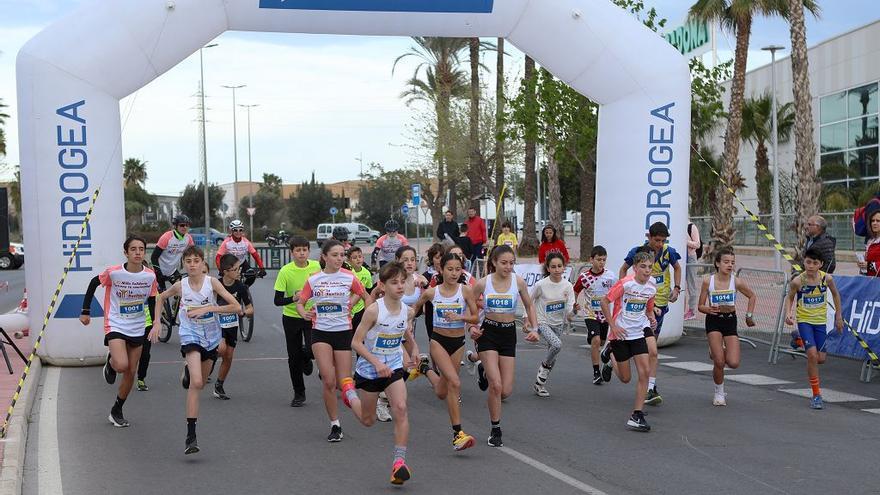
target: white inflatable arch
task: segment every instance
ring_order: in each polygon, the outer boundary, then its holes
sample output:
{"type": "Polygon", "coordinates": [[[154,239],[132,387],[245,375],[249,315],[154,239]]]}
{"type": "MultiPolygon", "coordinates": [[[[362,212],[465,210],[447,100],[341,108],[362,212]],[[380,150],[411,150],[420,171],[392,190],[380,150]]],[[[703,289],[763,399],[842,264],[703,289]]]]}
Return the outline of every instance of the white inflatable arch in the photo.
{"type": "MultiPolygon", "coordinates": [[[[40,350],[43,359],[56,364],[95,363],[105,355],[100,317],[87,329],[76,320],[88,280],[102,267],[121,262],[125,223],[123,205],[120,100],[139,89],[227,30],[360,35],[504,37],[581,93],[600,103],[595,239],[610,252],[609,267],[616,271],[627,249],[643,241],[647,225],[655,221],[666,221],[672,233],[671,244],[683,250],[687,212],[690,130],[690,80],[685,59],[663,39],[607,0],[155,0],[117,1],[95,0],[84,4],[30,40],[18,54],[17,67],[24,235],[29,250],[26,277],[32,309],[31,328],[39,329],[95,189],[101,185],[101,196],[61,294],[40,350]]],[[[675,304],[664,326],[664,342],[676,341],[681,334],[682,304],[675,304]]]]}

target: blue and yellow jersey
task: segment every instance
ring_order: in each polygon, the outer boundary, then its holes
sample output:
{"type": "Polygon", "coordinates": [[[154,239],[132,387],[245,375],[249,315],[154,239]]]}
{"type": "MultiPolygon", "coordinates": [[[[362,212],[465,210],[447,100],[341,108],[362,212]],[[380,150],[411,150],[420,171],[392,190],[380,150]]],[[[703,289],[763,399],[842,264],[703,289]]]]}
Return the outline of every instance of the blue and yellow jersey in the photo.
{"type": "Polygon", "coordinates": [[[822,325],[827,324],[827,296],[826,273],[819,270],[819,285],[807,285],[805,279],[804,274],[801,274],[801,286],[797,294],[797,305],[796,314],[798,323],[807,323],[817,325],[822,325]]]}
{"type": "MultiPolygon", "coordinates": [[[[655,253],[655,261],[652,267],[652,278],[657,288],[655,299],[655,307],[664,307],[668,305],[669,297],[671,293],[671,274],[669,269],[670,265],[674,265],[682,258],[673,247],[666,243],[660,253],[655,253]]],[[[625,258],[625,262],[631,267],[637,250],[642,246],[636,246],[630,250],[625,258]]],[[[646,240],[645,245],[649,244],[646,240]]]]}

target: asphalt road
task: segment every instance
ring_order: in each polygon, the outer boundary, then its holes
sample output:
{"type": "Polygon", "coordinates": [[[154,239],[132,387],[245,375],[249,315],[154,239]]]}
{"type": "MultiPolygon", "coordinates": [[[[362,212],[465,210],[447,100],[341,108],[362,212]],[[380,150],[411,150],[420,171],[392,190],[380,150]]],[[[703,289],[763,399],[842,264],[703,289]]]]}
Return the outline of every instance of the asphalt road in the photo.
{"type": "MultiPolygon", "coordinates": [[[[657,384],[666,402],[646,411],[651,433],[629,432],[624,425],[631,408],[635,385],[617,382],[594,387],[582,335],[571,334],[550,378],[551,398],[538,398],[530,391],[537,366],[544,354],[540,347],[519,341],[515,393],[503,406],[504,449],[486,447],[489,422],[484,395],[464,372],[463,427],[478,438],[478,446],[461,453],[453,453],[445,405],[434,397],[424,378],[408,384],[411,433],[408,461],[414,477],[401,489],[421,493],[587,493],[634,494],[878,493],[874,471],[879,416],[860,410],[880,406],[876,400],[830,404],[822,411],[809,410],[807,400],[776,389],[807,387],[803,360],[784,356],[776,366],[766,365],[767,347],[743,348],[743,366],[734,374],[759,374],[793,382],[785,385],[755,386],[727,381],[728,407],[713,407],[711,375],[661,365],[657,384]]],[[[42,388],[32,414],[23,492],[32,495],[110,493],[168,494],[173,493],[383,493],[393,489],[388,482],[393,441],[391,423],[364,429],[344,407],[341,416],[345,439],[339,444],[327,444],[328,427],[316,375],[307,378],[308,405],[299,409],[289,408],[291,395],[279,311],[271,305],[272,274],[254,285],[257,323],[253,342],[239,344],[237,358],[225,388],[233,400],[217,401],[205,389],[199,423],[200,454],[184,456],[184,393],[179,384],[181,362],[176,334],[168,344],[155,344],[147,392],[133,391],[124,409],[131,428],[114,429],[106,418],[116,390],[102,380],[100,368],[43,368],[42,388]]],[[[879,383],[859,383],[857,362],[835,359],[822,369],[824,387],[880,399],[879,383]]],[[[665,363],[708,362],[705,339],[694,335],[663,351],[665,363]]],[[[421,346],[426,344],[422,325],[416,330],[421,346]]]]}
{"type": "Polygon", "coordinates": [[[17,270],[4,270],[0,271],[0,314],[5,313],[16,308],[21,301],[25,284],[25,270],[26,264],[17,270]]]}

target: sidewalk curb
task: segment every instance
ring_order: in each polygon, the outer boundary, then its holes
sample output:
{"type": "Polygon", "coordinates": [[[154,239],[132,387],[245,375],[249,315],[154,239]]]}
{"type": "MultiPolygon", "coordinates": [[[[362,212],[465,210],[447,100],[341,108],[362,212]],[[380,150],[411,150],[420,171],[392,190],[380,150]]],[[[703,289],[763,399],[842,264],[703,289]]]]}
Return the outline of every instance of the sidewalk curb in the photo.
{"type": "Polygon", "coordinates": [[[16,407],[11,418],[6,439],[0,440],[5,444],[0,472],[0,495],[20,495],[22,490],[22,482],[27,440],[29,419],[39,384],[42,366],[40,359],[35,359],[31,364],[29,373],[23,387],[16,407]]]}

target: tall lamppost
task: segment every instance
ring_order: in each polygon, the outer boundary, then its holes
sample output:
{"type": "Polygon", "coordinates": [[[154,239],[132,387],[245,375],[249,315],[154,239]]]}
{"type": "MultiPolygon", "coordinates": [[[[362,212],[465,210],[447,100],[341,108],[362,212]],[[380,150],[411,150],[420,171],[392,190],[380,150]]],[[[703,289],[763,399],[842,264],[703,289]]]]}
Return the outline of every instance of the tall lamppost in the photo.
{"type": "Polygon", "coordinates": [[[222,87],[232,90],[233,128],[234,161],[234,173],[233,196],[233,208],[234,216],[237,217],[238,213],[239,203],[237,191],[238,175],[237,133],[236,112],[237,114],[236,103],[236,90],[247,86],[243,84],[241,85],[223,85],[222,87]]]}
{"type": "Polygon", "coordinates": [[[249,105],[238,105],[247,109],[248,147],[248,167],[249,193],[249,222],[250,238],[254,239],[253,220],[253,216],[251,213],[253,210],[253,197],[254,193],[253,189],[252,170],[252,159],[251,136],[251,128],[250,109],[259,106],[259,104],[251,104],[249,105]]]}
{"type": "Polygon", "coordinates": [[[205,100],[204,75],[203,48],[210,48],[218,46],[216,42],[205,46],[199,50],[200,68],[200,131],[202,155],[201,160],[202,175],[204,191],[205,239],[205,248],[206,252],[210,251],[211,240],[210,231],[210,216],[209,193],[207,165],[206,128],[206,113],[205,100]]]}
{"type": "MultiPolygon", "coordinates": [[[[785,47],[777,45],[772,45],[761,48],[765,51],[770,51],[771,55],[771,74],[772,96],[771,135],[773,150],[773,174],[772,211],[774,235],[780,244],[783,242],[781,236],[780,216],[779,175],[777,113],[777,100],[776,71],[775,67],[776,57],[775,53],[779,50],[783,50],[785,47]]],[[[777,271],[781,269],[781,256],[779,252],[775,250],[775,268],[777,271]]]]}

